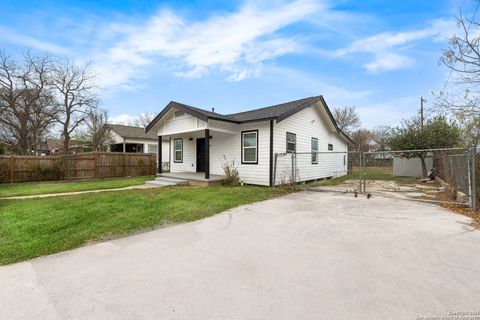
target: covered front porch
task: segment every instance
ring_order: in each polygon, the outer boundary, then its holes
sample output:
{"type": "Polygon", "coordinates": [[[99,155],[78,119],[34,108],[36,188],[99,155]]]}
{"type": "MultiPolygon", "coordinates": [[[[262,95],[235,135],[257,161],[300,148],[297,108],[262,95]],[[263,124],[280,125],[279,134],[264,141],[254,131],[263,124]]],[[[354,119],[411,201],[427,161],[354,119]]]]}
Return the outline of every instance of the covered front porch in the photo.
{"type": "MultiPolygon", "coordinates": [[[[193,178],[202,176],[206,180],[210,180],[210,130],[207,129],[188,132],[185,132],[173,135],[164,136],[158,135],[158,141],[159,147],[165,138],[169,139],[170,151],[168,158],[169,166],[170,170],[169,174],[178,174],[188,175],[193,178]]],[[[160,163],[164,160],[164,156],[162,152],[162,148],[158,147],[158,158],[160,163]]],[[[157,172],[163,176],[165,176],[162,166],[157,166],[157,172]]]]}
{"type": "Polygon", "coordinates": [[[222,167],[223,161],[223,154],[228,153],[228,150],[223,150],[222,145],[228,145],[232,138],[232,134],[209,129],[194,130],[159,136],[159,142],[169,140],[170,150],[169,154],[163,154],[160,148],[158,148],[158,158],[169,163],[170,172],[166,173],[164,168],[158,167],[157,174],[167,177],[176,177],[190,181],[205,182],[216,182],[225,180],[222,167]]]}

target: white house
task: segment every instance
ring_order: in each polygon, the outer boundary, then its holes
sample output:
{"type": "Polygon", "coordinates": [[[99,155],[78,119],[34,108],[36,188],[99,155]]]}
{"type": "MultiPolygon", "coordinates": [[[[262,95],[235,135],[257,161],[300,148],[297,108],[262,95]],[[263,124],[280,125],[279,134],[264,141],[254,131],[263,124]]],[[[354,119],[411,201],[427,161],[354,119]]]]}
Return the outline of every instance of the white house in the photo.
{"type": "MultiPolygon", "coordinates": [[[[171,173],[187,173],[201,172],[207,181],[211,175],[224,175],[222,166],[225,162],[225,157],[229,161],[235,161],[241,181],[250,184],[273,186],[275,153],[298,152],[297,160],[298,176],[297,181],[303,181],[343,175],[347,173],[347,144],[351,141],[338,127],[322,96],[316,96],[244,112],[226,115],[204,110],[176,102],[170,102],[145,129],[147,134],[154,132],[158,137],[158,141],[169,140],[170,151],[166,154],[158,148],[159,158],[163,161],[169,161],[171,173]]],[[[284,168],[290,168],[289,163],[278,161],[276,171],[281,173],[284,168]]],[[[160,166],[158,172],[163,173],[160,166]]]]}
{"type": "MultiPolygon", "coordinates": [[[[109,147],[109,152],[146,153],[158,154],[158,135],[154,132],[148,132],[146,133],[144,128],[140,127],[115,124],[106,124],[106,126],[109,130],[109,134],[112,141],[109,147]]],[[[163,154],[168,154],[169,150],[169,141],[165,139],[162,143],[163,154]]],[[[164,168],[168,168],[168,164],[164,159],[164,168]]]]}

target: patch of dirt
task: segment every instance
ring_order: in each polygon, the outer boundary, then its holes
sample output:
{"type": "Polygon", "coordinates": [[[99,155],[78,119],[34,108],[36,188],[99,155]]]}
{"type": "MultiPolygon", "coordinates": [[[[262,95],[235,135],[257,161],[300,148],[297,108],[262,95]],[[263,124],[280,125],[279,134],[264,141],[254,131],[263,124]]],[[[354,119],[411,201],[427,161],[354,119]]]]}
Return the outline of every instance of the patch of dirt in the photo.
{"type": "MultiPolygon", "coordinates": [[[[367,193],[389,197],[400,199],[420,200],[429,201],[457,202],[453,193],[449,193],[445,187],[435,182],[419,182],[415,184],[402,184],[395,181],[377,180],[366,180],[366,187],[367,193]]],[[[455,213],[464,215],[473,219],[475,227],[480,228],[480,211],[475,212],[464,205],[452,203],[437,203],[437,205],[450,210],[455,213]]],[[[358,192],[359,184],[358,180],[347,180],[341,184],[336,186],[323,186],[318,189],[349,193],[358,192]]]]}

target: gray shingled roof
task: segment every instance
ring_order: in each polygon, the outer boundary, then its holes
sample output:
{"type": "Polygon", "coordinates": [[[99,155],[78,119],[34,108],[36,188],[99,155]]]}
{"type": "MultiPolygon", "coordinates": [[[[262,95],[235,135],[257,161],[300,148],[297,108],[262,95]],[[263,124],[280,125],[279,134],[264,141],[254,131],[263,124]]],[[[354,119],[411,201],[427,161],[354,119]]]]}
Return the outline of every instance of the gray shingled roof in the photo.
{"type": "Polygon", "coordinates": [[[339,128],[324,100],[322,96],[320,95],[292,101],[267,107],[255,109],[248,111],[225,115],[191,106],[185,104],[172,101],[165,107],[145,129],[147,133],[151,132],[150,130],[172,107],[186,112],[205,121],[212,119],[236,123],[254,122],[255,121],[275,119],[278,122],[300,111],[318,101],[322,101],[323,104],[331,121],[339,133],[343,134],[347,139],[351,141],[349,137],[344,134],[339,128]]]}
{"type": "Polygon", "coordinates": [[[131,126],[115,124],[106,124],[106,126],[119,135],[126,138],[145,139],[151,139],[155,140],[157,139],[157,135],[155,131],[152,131],[145,133],[145,129],[142,127],[131,126]]]}
{"type": "Polygon", "coordinates": [[[320,99],[320,96],[316,96],[284,103],[271,106],[238,113],[228,115],[228,117],[236,121],[243,122],[264,119],[278,118],[279,117],[302,106],[308,106],[314,103],[320,99]]]}

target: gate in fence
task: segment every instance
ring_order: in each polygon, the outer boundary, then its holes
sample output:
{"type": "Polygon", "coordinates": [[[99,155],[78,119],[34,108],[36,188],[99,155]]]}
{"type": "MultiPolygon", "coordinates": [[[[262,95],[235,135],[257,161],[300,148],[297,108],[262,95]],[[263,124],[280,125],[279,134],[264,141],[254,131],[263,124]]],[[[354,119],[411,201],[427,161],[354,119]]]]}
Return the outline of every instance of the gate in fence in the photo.
{"type": "Polygon", "coordinates": [[[276,153],[274,159],[274,171],[273,175],[274,185],[289,185],[294,186],[300,183],[340,177],[348,174],[352,175],[352,179],[357,179],[355,188],[359,187],[360,177],[359,177],[361,162],[361,153],[357,151],[324,151],[320,152],[313,152],[276,153]]]}
{"type": "Polygon", "coordinates": [[[478,174],[474,148],[450,148],[448,149],[433,149],[390,151],[360,152],[356,151],[334,151],[279,153],[275,154],[273,179],[274,185],[290,185],[294,187],[300,183],[343,177],[330,182],[326,181],[322,185],[335,185],[336,190],[373,195],[380,195],[421,201],[450,204],[465,205],[477,210],[477,190],[478,174]]]}
{"type": "Polygon", "coordinates": [[[362,158],[362,171],[361,178],[362,192],[373,194],[378,193],[389,193],[400,198],[408,198],[414,200],[449,204],[465,205],[476,210],[477,206],[475,148],[446,148],[444,149],[430,149],[391,151],[364,152],[362,158]]]}

